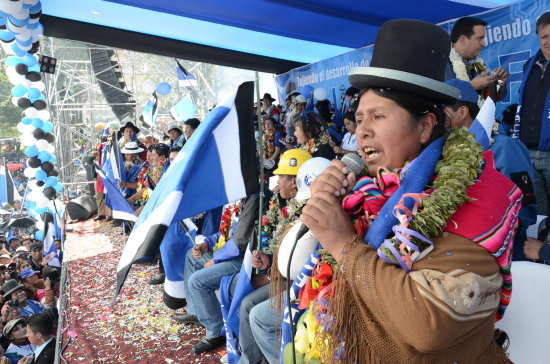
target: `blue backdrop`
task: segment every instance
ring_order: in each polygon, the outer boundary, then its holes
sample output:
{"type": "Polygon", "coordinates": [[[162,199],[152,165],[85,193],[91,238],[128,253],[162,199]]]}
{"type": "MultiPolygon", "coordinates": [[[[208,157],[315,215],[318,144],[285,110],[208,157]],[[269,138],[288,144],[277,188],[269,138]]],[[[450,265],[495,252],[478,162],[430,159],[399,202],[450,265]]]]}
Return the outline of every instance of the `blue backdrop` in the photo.
{"type": "MultiPolygon", "coordinates": [[[[527,59],[539,49],[539,45],[535,26],[537,17],[550,9],[550,0],[528,0],[509,6],[475,15],[487,21],[485,45],[480,56],[491,69],[502,67],[508,72],[507,97],[497,104],[496,118],[500,118],[502,111],[511,104],[518,102],[518,92],[522,77],[522,68],[527,59]]],[[[295,89],[299,91],[305,86],[309,85],[314,88],[325,88],[328,92],[329,99],[337,108],[341,108],[344,92],[350,86],[347,78],[350,68],[358,66],[368,66],[372,55],[373,45],[371,45],[342,55],[330,58],[295,69],[275,77],[278,92],[279,100],[284,100],[289,91],[295,89]]],[[[455,20],[440,24],[449,34],[455,20]]]]}

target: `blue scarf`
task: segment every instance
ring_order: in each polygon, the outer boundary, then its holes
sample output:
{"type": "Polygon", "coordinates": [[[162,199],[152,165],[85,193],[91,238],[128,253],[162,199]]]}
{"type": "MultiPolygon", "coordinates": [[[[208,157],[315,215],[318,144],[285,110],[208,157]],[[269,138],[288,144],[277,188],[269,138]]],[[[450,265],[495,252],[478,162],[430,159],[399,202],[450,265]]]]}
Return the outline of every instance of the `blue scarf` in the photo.
{"type": "MultiPolygon", "coordinates": [[[[521,113],[522,105],[526,83],[534,65],[541,55],[541,49],[530,59],[525,71],[523,74],[523,78],[519,92],[519,103],[515,119],[514,129],[512,135],[513,138],[519,138],[521,117],[521,113]]],[[[550,150],[550,118],[544,115],[550,115],[550,92],[547,91],[545,102],[545,109],[542,115],[541,126],[541,133],[539,141],[538,150],[550,150]]]]}

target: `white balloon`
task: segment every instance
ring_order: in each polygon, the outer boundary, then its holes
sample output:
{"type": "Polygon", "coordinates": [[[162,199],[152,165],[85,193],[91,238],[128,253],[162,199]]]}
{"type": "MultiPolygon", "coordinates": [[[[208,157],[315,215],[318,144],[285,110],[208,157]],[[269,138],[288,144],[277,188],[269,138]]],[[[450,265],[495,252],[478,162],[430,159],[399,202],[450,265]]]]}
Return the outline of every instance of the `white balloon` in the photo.
{"type": "Polygon", "coordinates": [[[327,99],[328,95],[327,90],[323,88],[318,88],[314,90],[314,96],[318,101],[322,101],[326,99],[327,99]]]}
{"type": "Polygon", "coordinates": [[[37,81],[39,82],[32,82],[32,86],[33,88],[37,88],[39,91],[43,91],[45,90],[45,86],[43,82],[41,81],[37,81]]]}
{"type": "Polygon", "coordinates": [[[48,141],[44,139],[40,139],[38,140],[37,140],[36,144],[35,144],[39,151],[46,151],[49,145],[48,141]]]}
{"type": "Polygon", "coordinates": [[[26,134],[22,134],[20,138],[22,144],[27,147],[31,146],[36,144],[37,140],[32,134],[33,133],[24,133],[26,134]]]}
{"type": "Polygon", "coordinates": [[[37,112],[36,116],[44,121],[48,121],[50,118],[50,114],[48,110],[46,109],[44,109],[37,112]]]}
{"type": "Polygon", "coordinates": [[[42,208],[47,207],[49,204],[49,199],[42,194],[42,196],[36,200],[36,203],[37,207],[42,208]]]}
{"type": "Polygon", "coordinates": [[[18,106],[17,103],[17,101],[20,99],[17,97],[12,97],[12,98],[11,100],[13,105],[18,106]]]}
{"type": "Polygon", "coordinates": [[[55,152],[55,146],[53,144],[49,144],[48,149],[47,147],[46,151],[53,155],[55,152]]]}
{"type": "MultiPolygon", "coordinates": [[[[34,168],[28,167],[24,169],[24,174],[27,178],[31,178],[35,176],[35,172],[34,168]]],[[[28,196],[26,197],[30,198],[30,196],[28,196]]],[[[30,195],[30,193],[28,194],[30,195]]]]}
{"type": "Polygon", "coordinates": [[[16,14],[22,9],[23,3],[19,1],[0,1],[0,10],[1,10],[6,13],[11,15],[16,14]]]}
{"type": "MultiPolygon", "coordinates": [[[[12,74],[14,75],[8,75],[8,79],[11,84],[16,85],[20,84],[25,81],[25,77],[22,75],[16,74],[12,74]]],[[[8,67],[8,69],[12,68],[13,67],[8,67]]]]}
{"type": "Polygon", "coordinates": [[[14,18],[22,20],[28,17],[29,17],[29,9],[27,8],[22,8],[20,11],[14,14],[13,15],[14,18]]]}
{"type": "MultiPolygon", "coordinates": [[[[30,192],[27,197],[29,200],[37,202],[35,201],[39,200],[43,195],[42,191],[43,189],[43,188],[39,188],[35,190],[30,192]]],[[[33,171],[35,174],[36,169],[32,169],[35,171],[33,171]]]]}
{"type": "Polygon", "coordinates": [[[151,94],[155,91],[156,87],[155,83],[150,80],[147,80],[142,83],[142,91],[147,94],[151,94]]]}
{"type": "Polygon", "coordinates": [[[28,51],[32,48],[32,44],[26,45],[22,45],[18,44],[19,48],[23,50],[28,51]]]}
{"type": "Polygon", "coordinates": [[[33,107],[29,107],[24,111],[26,116],[30,118],[34,118],[37,117],[37,113],[38,111],[33,107]]]}
{"type": "Polygon", "coordinates": [[[37,4],[39,0],[22,0],[24,4],[31,5],[31,7],[37,4]]]}
{"type": "Polygon", "coordinates": [[[21,33],[15,35],[15,37],[17,40],[25,42],[26,41],[31,37],[30,31],[29,30],[25,28],[21,33]]]}
{"type": "Polygon", "coordinates": [[[39,188],[37,184],[37,180],[30,180],[28,183],[29,189],[32,191],[34,191],[38,189],[39,188]]]}
{"type": "Polygon", "coordinates": [[[32,86],[32,81],[31,81],[27,79],[25,79],[21,84],[27,89],[31,88],[32,86]]]}
{"type": "Polygon", "coordinates": [[[25,124],[24,124],[21,122],[20,121],[17,125],[17,129],[20,133],[24,133],[25,128],[25,124]]]}

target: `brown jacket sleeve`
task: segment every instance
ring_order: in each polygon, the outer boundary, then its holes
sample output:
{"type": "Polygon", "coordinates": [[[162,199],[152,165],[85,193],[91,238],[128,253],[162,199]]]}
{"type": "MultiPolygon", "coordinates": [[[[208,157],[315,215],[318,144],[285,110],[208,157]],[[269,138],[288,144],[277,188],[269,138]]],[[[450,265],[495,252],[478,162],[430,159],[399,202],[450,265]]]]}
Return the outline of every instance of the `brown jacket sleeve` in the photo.
{"type": "Polygon", "coordinates": [[[397,266],[385,262],[378,257],[376,250],[358,239],[347,245],[340,267],[345,279],[346,291],[351,293],[354,315],[360,318],[370,350],[380,358],[387,354],[388,347],[392,347],[402,353],[396,357],[415,357],[420,360],[426,354],[426,362],[461,358],[460,362],[475,361],[492,343],[495,313],[499,302],[499,290],[502,279],[497,262],[484,248],[460,236],[444,232],[442,237],[434,240],[434,250],[414,265],[410,274],[397,266]],[[377,346],[380,341],[386,344],[377,346]]]}

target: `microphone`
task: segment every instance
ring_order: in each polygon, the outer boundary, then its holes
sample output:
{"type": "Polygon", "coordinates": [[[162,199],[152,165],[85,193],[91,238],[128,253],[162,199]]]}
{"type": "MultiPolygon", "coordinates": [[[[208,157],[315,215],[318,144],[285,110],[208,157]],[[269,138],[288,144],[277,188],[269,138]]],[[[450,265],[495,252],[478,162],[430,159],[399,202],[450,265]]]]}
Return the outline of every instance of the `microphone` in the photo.
{"type": "MultiPolygon", "coordinates": [[[[364,163],[362,158],[358,154],[352,153],[344,155],[341,161],[345,166],[347,170],[346,176],[350,173],[354,173],[356,177],[360,175],[364,167],[364,163]]],[[[300,240],[309,230],[309,229],[306,225],[302,224],[298,231],[296,235],[296,241],[300,240]]]]}

